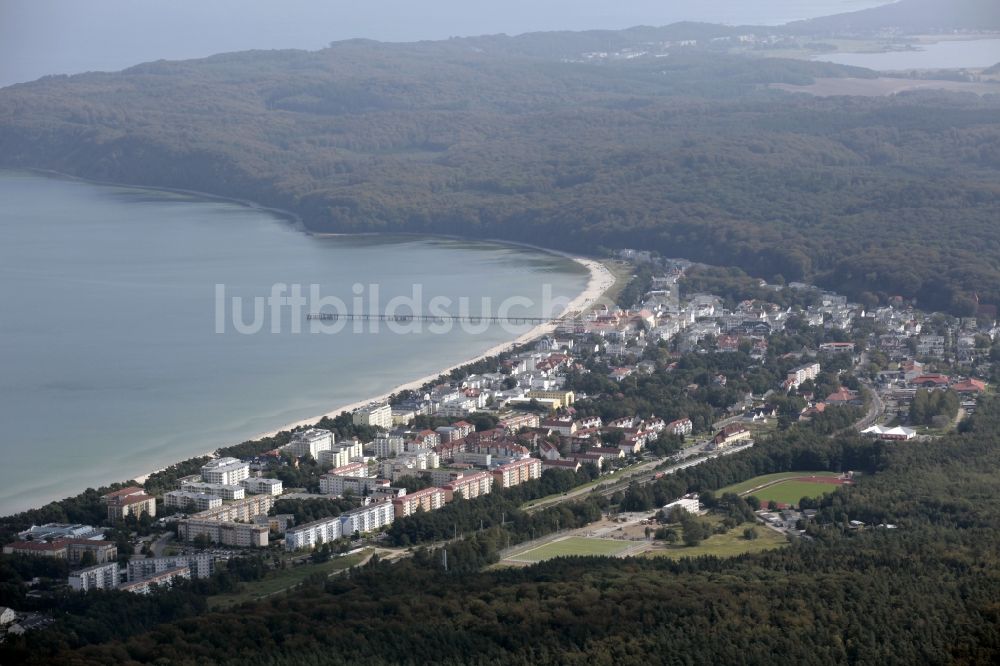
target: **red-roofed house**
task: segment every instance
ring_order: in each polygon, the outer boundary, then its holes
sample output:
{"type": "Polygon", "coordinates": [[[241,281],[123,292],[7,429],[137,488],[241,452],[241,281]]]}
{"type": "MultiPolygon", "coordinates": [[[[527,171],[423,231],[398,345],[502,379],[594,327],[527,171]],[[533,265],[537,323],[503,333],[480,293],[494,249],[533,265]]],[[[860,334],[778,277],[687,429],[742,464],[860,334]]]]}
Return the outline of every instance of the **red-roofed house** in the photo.
{"type": "Polygon", "coordinates": [[[986,383],[980,380],[970,378],[954,385],[950,388],[959,393],[971,393],[975,394],[982,393],[986,390],[986,383]]]}

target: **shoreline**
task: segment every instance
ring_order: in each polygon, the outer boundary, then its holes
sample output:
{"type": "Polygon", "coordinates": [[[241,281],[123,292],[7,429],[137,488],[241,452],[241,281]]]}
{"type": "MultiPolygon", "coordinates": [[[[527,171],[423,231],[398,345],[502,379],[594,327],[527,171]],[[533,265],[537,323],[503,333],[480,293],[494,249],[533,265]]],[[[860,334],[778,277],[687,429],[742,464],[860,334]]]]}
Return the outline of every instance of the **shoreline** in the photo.
{"type": "MultiPolygon", "coordinates": [[[[281,432],[314,425],[323,418],[334,418],[342,414],[375,402],[386,402],[390,396],[406,390],[414,390],[456,369],[508,351],[516,347],[541,338],[556,330],[556,324],[550,322],[538,325],[511,341],[498,344],[477,355],[420,378],[404,382],[381,394],[340,406],[317,416],[306,418],[250,437],[243,441],[252,441],[274,436],[281,432]]],[[[573,311],[584,311],[598,302],[605,293],[615,284],[616,278],[600,261],[523,243],[508,243],[504,241],[484,241],[515,245],[557,255],[574,261],[588,270],[589,274],[588,282],[582,291],[572,299],[558,316],[562,316],[573,311]]],[[[138,483],[143,484],[154,474],[166,470],[168,466],[132,478],[138,483]]],[[[232,444],[224,444],[211,451],[190,457],[216,457],[218,449],[232,444]]],[[[328,237],[361,234],[311,234],[328,237]]],[[[446,236],[450,238],[467,239],[455,236],[446,236]]],[[[371,233],[366,235],[378,236],[382,234],[371,233]]],[[[408,234],[416,236],[424,234],[408,234]]]]}
{"type": "MultiPolygon", "coordinates": [[[[264,206],[252,201],[186,189],[130,184],[84,178],[48,169],[24,167],[15,169],[4,169],[13,172],[23,172],[104,186],[178,194],[233,204],[268,213],[289,222],[302,233],[317,237],[362,236],[407,236],[491,243],[523,248],[564,258],[575,262],[587,270],[589,277],[582,291],[573,298],[556,318],[575,311],[583,312],[595,305],[617,281],[614,274],[598,260],[532,244],[501,239],[472,238],[449,234],[432,234],[395,231],[390,234],[376,232],[344,233],[315,232],[309,229],[298,215],[290,211],[264,206]]],[[[541,338],[555,331],[556,324],[550,322],[537,325],[513,340],[495,345],[479,354],[420,378],[406,381],[381,394],[338,406],[322,414],[297,421],[253,436],[239,442],[221,444],[212,450],[184,458],[215,457],[219,448],[273,436],[283,431],[311,425],[326,417],[332,418],[374,402],[384,402],[392,395],[403,391],[416,389],[456,369],[508,351],[516,347],[541,338]]],[[[153,475],[183,461],[178,459],[162,467],[128,478],[142,485],[153,475]]],[[[56,498],[48,501],[60,501],[56,498]]]]}

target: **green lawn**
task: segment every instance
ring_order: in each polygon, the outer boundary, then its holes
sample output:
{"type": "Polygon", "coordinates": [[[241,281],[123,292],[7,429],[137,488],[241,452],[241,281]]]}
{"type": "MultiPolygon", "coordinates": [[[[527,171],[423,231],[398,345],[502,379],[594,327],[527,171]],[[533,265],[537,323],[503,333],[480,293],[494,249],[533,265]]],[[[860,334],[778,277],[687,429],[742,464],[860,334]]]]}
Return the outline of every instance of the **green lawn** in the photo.
{"type": "Polygon", "coordinates": [[[635,542],[583,537],[570,537],[509,556],[510,560],[537,562],[561,556],[608,556],[620,553],[635,545],[635,542]]]}
{"type": "Polygon", "coordinates": [[[815,483],[793,480],[789,480],[773,485],[761,490],[750,493],[756,497],[765,505],[771,501],[791,505],[797,505],[802,497],[817,498],[826,493],[832,493],[841,486],[824,483],[815,483]]]}
{"type": "Polygon", "coordinates": [[[740,483],[735,484],[713,491],[717,497],[727,493],[743,494],[752,489],[776,480],[806,476],[831,476],[837,473],[826,471],[795,471],[793,472],[784,472],[759,476],[740,483]]]}
{"type": "Polygon", "coordinates": [[[227,608],[275,594],[291,588],[303,582],[307,577],[319,573],[329,575],[356,565],[369,555],[370,550],[342,557],[336,557],[322,564],[306,564],[273,571],[263,580],[243,583],[239,593],[209,596],[208,604],[211,609],[227,608]]]}
{"type": "Polygon", "coordinates": [[[743,531],[748,525],[742,525],[725,534],[714,535],[707,539],[697,546],[689,547],[672,545],[647,552],[643,556],[650,557],[667,557],[678,559],[685,557],[696,557],[706,555],[721,557],[730,557],[750,553],[754,553],[781,547],[788,544],[786,538],[782,535],[766,527],[757,525],[758,538],[754,540],[743,539],[743,531]]]}

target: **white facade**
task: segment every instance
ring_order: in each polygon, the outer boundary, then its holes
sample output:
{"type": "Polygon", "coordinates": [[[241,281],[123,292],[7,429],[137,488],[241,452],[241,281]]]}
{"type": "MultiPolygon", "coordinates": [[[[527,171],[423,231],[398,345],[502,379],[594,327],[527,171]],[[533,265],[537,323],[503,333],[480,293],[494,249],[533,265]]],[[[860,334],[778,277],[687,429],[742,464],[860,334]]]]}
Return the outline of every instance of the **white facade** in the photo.
{"type": "Polygon", "coordinates": [[[363,534],[392,524],[394,517],[394,510],[391,502],[380,502],[341,515],[341,533],[347,537],[355,532],[363,534]]]}
{"type": "Polygon", "coordinates": [[[373,443],[374,456],[381,458],[385,458],[401,454],[405,449],[405,438],[399,435],[388,434],[376,437],[373,443]]]}
{"type": "Polygon", "coordinates": [[[86,591],[98,589],[113,589],[117,587],[119,571],[117,562],[113,562],[90,567],[70,574],[68,581],[71,588],[76,591],[86,591]]]}
{"type": "Polygon", "coordinates": [[[242,484],[246,491],[252,494],[259,494],[275,496],[281,495],[283,491],[283,482],[277,479],[254,477],[243,480],[242,484]]]}
{"type": "Polygon", "coordinates": [[[384,479],[377,479],[365,476],[344,476],[332,474],[326,474],[320,477],[320,490],[322,494],[337,495],[343,495],[347,490],[356,495],[367,495],[377,487],[383,487],[388,485],[388,481],[384,479]]]}
{"type": "Polygon", "coordinates": [[[335,436],[333,432],[322,429],[312,428],[295,434],[290,442],[282,448],[298,457],[309,456],[318,460],[320,452],[332,450],[334,444],[335,436]]]}
{"type": "Polygon", "coordinates": [[[287,530],[285,537],[285,551],[293,551],[303,549],[312,549],[321,544],[335,541],[341,537],[341,517],[337,516],[301,525],[287,530]]]}
{"type": "Polygon", "coordinates": [[[164,493],[164,506],[170,508],[178,508],[183,509],[191,507],[198,511],[203,511],[216,508],[221,506],[223,502],[222,498],[218,496],[205,493],[181,490],[176,490],[164,493]]]}
{"type": "Polygon", "coordinates": [[[214,495],[228,501],[240,500],[245,498],[246,490],[242,485],[231,485],[215,483],[197,482],[182,485],[180,489],[186,491],[214,495]]]}
{"type": "Polygon", "coordinates": [[[373,404],[358,409],[353,412],[353,424],[358,425],[375,426],[389,429],[393,426],[392,409],[388,404],[373,404]]]}
{"type": "Polygon", "coordinates": [[[249,464],[232,457],[226,457],[210,461],[201,468],[202,480],[207,483],[227,485],[238,485],[249,476],[249,464]]]}
{"type": "Polygon", "coordinates": [[[148,558],[138,557],[130,559],[127,566],[128,581],[133,582],[148,579],[172,569],[183,567],[188,567],[192,578],[207,578],[214,572],[214,557],[208,553],[194,553],[188,555],[148,558]]]}

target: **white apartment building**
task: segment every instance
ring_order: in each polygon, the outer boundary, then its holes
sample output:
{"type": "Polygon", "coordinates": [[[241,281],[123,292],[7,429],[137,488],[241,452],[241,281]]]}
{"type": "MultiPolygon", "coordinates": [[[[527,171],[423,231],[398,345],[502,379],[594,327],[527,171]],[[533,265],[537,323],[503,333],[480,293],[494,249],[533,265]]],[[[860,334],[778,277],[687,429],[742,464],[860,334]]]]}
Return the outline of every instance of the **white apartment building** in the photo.
{"type": "Polygon", "coordinates": [[[319,520],[289,529],[285,535],[285,551],[293,551],[303,549],[312,549],[322,544],[335,541],[341,537],[341,517],[337,516],[319,520]]]}
{"type": "Polygon", "coordinates": [[[805,364],[790,371],[787,375],[786,383],[793,389],[797,389],[801,384],[810,379],[814,379],[820,374],[820,364],[814,361],[813,363],[805,364]]]}
{"type": "Polygon", "coordinates": [[[393,426],[392,409],[388,404],[371,404],[353,411],[353,423],[357,425],[374,426],[389,429],[393,426]]]}
{"type": "Polygon", "coordinates": [[[231,485],[215,483],[199,482],[193,482],[181,486],[180,490],[217,496],[226,501],[232,501],[245,499],[246,491],[243,485],[231,485]]]}
{"type": "Polygon", "coordinates": [[[392,524],[394,517],[394,510],[391,502],[380,502],[363,507],[341,515],[341,532],[345,537],[357,532],[363,534],[392,524]]]}
{"type": "Polygon", "coordinates": [[[222,497],[205,493],[182,490],[176,490],[165,493],[163,497],[165,507],[185,509],[192,508],[199,512],[217,508],[223,505],[222,497]]]}
{"type": "Polygon", "coordinates": [[[394,434],[387,434],[376,437],[373,443],[373,449],[375,457],[386,458],[404,453],[405,447],[405,440],[403,436],[394,434]]]}
{"type": "Polygon", "coordinates": [[[283,493],[283,481],[276,479],[257,477],[251,477],[241,482],[246,491],[256,495],[261,494],[265,495],[278,496],[283,493]]]}
{"type": "Polygon", "coordinates": [[[201,474],[203,481],[207,483],[227,485],[238,485],[244,480],[249,478],[249,464],[232,457],[225,457],[210,461],[201,468],[201,474]]]}
{"type": "Polygon", "coordinates": [[[345,448],[338,447],[333,449],[325,451],[321,451],[316,458],[320,465],[331,468],[341,467],[347,465],[350,461],[349,451],[345,448]]]}
{"type": "Polygon", "coordinates": [[[179,535],[183,541],[193,541],[201,535],[207,536],[209,542],[238,547],[267,547],[269,540],[269,527],[265,525],[252,524],[225,521],[192,519],[180,523],[178,527],[179,535]]]}
{"type": "Polygon", "coordinates": [[[164,571],[148,578],[134,582],[127,583],[119,587],[120,590],[138,594],[148,594],[154,590],[157,586],[170,586],[176,579],[191,579],[191,573],[187,566],[183,566],[164,571]]]}
{"type": "Polygon", "coordinates": [[[325,474],[320,477],[320,493],[334,495],[342,495],[348,491],[357,496],[368,495],[376,488],[389,486],[389,481],[385,479],[378,479],[366,476],[345,476],[334,474],[325,474]]]}
{"type": "Polygon", "coordinates": [[[333,432],[322,429],[313,428],[295,433],[291,441],[286,445],[282,449],[297,457],[310,456],[318,461],[320,452],[332,450],[334,444],[335,436],[333,432]]]}
{"type": "Polygon", "coordinates": [[[119,570],[117,562],[113,562],[92,566],[69,574],[68,582],[71,588],[76,591],[86,591],[98,589],[113,589],[118,586],[119,570]]]}
{"type": "Polygon", "coordinates": [[[129,583],[148,579],[172,569],[188,567],[192,578],[207,578],[214,572],[214,557],[208,553],[193,553],[193,554],[152,558],[136,557],[129,560],[127,566],[127,574],[129,583]]]}
{"type": "Polygon", "coordinates": [[[204,511],[192,516],[192,519],[199,520],[232,521],[250,521],[254,516],[267,514],[274,505],[275,497],[268,495],[255,495],[229,504],[225,504],[212,510],[204,511]]]}

